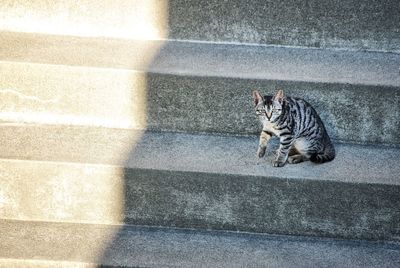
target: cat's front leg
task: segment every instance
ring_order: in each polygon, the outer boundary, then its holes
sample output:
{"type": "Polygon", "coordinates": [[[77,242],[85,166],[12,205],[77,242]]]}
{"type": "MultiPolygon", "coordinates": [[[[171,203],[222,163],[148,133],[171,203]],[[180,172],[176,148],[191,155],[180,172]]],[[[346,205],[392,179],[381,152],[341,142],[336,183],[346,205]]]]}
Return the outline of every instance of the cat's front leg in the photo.
{"type": "Polygon", "coordinates": [[[288,158],[289,151],[291,148],[294,142],[294,138],[290,136],[283,136],[285,137],[280,137],[280,145],[277,154],[276,158],[273,163],[273,166],[276,167],[283,167],[285,164],[288,158]]]}
{"type": "Polygon", "coordinates": [[[272,133],[268,131],[263,130],[260,135],[259,142],[259,146],[257,152],[257,156],[260,158],[264,156],[266,151],[269,139],[272,137],[272,133]]]}

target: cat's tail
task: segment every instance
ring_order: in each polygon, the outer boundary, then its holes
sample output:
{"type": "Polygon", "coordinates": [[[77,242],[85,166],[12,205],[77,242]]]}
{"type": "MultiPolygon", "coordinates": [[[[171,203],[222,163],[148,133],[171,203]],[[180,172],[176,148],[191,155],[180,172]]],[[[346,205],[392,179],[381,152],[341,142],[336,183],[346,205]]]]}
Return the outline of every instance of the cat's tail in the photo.
{"type": "Polygon", "coordinates": [[[326,162],[331,161],[335,158],[336,153],[335,152],[334,146],[330,143],[325,149],[322,153],[316,153],[312,155],[311,154],[310,160],[311,162],[318,163],[322,163],[326,162]]]}

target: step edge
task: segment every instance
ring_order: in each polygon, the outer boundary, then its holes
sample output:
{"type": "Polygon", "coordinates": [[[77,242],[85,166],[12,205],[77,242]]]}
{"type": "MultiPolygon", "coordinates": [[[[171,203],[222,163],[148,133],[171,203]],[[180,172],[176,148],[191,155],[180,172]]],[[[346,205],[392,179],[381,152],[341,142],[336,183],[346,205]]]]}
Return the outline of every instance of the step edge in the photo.
{"type": "MultiPolygon", "coordinates": [[[[90,64],[86,65],[81,63],[67,64],[52,61],[42,62],[38,59],[29,61],[19,60],[14,57],[14,60],[10,59],[0,59],[0,62],[15,62],[22,63],[42,64],[68,66],[77,66],[91,68],[98,68],[118,70],[134,70],[140,72],[150,72],[163,74],[188,75],[198,76],[213,77],[239,78],[248,79],[278,80],[291,81],[306,82],[329,83],[348,84],[379,86],[387,86],[400,87],[400,83],[388,83],[388,81],[379,83],[362,83],[363,80],[359,81],[354,80],[345,81],[347,79],[335,81],[325,81],[326,79],[318,78],[318,74],[310,79],[290,78],[292,79],[285,78],[285,75],[280,77],[272,76],[267,77],[258,75],[234,75],[237,73],[230,71],[229,75],[221,73],[220,75],[216,75],[211,72],[202,73],[202,71],[198,68],[187,73],[183,73],[177,70],[171,71],[170,68],[153,66],[145,68],[140,68],[123,66],[118,63],[111,63],[115,66],[104,66],[104,63],[98,61],[97,64],[90,64]]],[[[299,51],[320,51],[335,52],[339,53],[344,52],[352,52],[365,57],[366,54],[382,55],[393,54],[398,55],[397,53],[385,52],[350,50],[320,49],[322,48],[309,48],[285,46],[279,46],[267,45],[265,46],[259,46],[265,49],[287,49],[299,51]]],[[[165,42],[165,44],[159,44],[164,47],[168,44],[195,44],[201,46],[215,46],[220,47],[224,46],[239,47],[253,47],[258,45],[236,44],[230,44],[206,42],[166,39],[164,40],[148,40],[151,42],[165,42]]],[[[96,40],[95,44],[101,44],[96,42],[98,41],[121,42],[125,44],[132,44],[136,41],[116,39],[92,38],[86,38],[70,36],[39,35],[38,36],[39,39],[45,37],[54,38],[77,38],[78,42],[84,42],[80,45],[81,47],[83,43],[96,40]]],[[[42,43],[46,44],[51,42],[44,40],[42,43]]],[[[17,39],[25,38],[27,37],[17,37],[17,39]]],[[[61,42],[59,39],[57,42],[61,42]]]]}
{"type": "MultiPolygon", "coordinates": [[[[263,178],[271,180],[277,180],[284,181],[288,184],[308,181],[311,182],[326,182],[343,184],[360,185],[385,186],[389,185],[395,187],[400,187],[400,182],[393,181],[387,182],[378,181],[370,179],[367,181],[358,181],[338,179],[330,178],[322,179],[318,176],[310,177],[293,177],[295,176],[287,177],[278,177],[271,174],[267,174],[263,175],[257,174],[231,173],[228,172],[224,173],[216,171],[193,170],[189,169],[167,168],[152,168],[136,166],[116,164],[81,162],[76,162],[61,160],[49,160],[27,159],[14,158],[12,157],[8,158],[0,156],[0,163],[25,163],[55,165],[64,165],[76,167],[81,167],[85,166],[115,169],[128,170],[132,171],[155,172],[182,173],[204,175],[208,174],[216,176],[227,176],[249,178],[263,178]]],[[[268,162],[265,166],[268,168],[268,162]]]]}

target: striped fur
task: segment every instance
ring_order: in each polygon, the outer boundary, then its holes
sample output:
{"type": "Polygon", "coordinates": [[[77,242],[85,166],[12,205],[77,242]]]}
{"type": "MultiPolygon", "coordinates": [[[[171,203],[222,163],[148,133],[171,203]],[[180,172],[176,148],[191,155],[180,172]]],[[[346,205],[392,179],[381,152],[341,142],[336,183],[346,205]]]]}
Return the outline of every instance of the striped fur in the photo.
{"type": "Polygon", "coordinates": [[[257,91],[253,91],[253,96],[256,113],[263,125],[263,129],[260,136],[259,147],[257,153],[258,157],[264,157],[269,139],[274,135],[280,137],[280,145],[273,165],[276,167],[284,166],[286,162],[293,163],[299,163],[308,160],[317,163],[322,163],[333,160],[335,156],[335,150],[327,133],[324,125],[319,116],[312,106],[304,100],[299,98],[294,98],[285,96],[283,90],[278,90],[274,96],[263,96],[257,91]]]}

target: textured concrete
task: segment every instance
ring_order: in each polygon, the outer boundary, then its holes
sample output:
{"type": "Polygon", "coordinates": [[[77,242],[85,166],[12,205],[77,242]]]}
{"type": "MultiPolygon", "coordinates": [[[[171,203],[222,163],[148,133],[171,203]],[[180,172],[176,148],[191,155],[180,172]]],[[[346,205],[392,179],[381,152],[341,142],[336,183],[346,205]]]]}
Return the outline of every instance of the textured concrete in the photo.
{"type": "Polygon", "coordinates": [[[95,38],[36,34],[7,32],[0,32],[0,40],[1,44],[0,51],[0,57],[1,61],[36,63],[45,63],[55,65],[81,66],[112,69],[145,70],[151,64],[154,57],[158,54],[159,50],[165,43],[164,41],[152,41],[138,40],[134,41],[130,40],[106,38],[95,38]]]}
{"type": "Polygon", "coordinates": [[[277,267],[308,267],[377,267],[398,267],[400,263],[400,245],[395,243],[379,243],[333,240],[313,239],[301,237],[271,236],[251,234],[220,232],[205,232],[185,230],[159,229],[128,226],[114,226],[86,225],[32,222],[0,221],[0,234],[5,238],[0,240],[0,257],[24,259],[33,259],[62,260],[75,262],[79,261],[121,267],[277,267]],[[104,237],[111,238],[109,242],[104,243],[104,237]]]}
{"type": "Polygon", "coordinates": [[[398,11],[400,7],[397,0],[373,0],[317,1],[319,0],[300,1],[286,0],[282,1],[258,0],[249,3],[240,0],[226,1],[215,0],[207,1],[188,0],[184,1],[174,0],[109,0],[103,1],[85,0],[78,3],[70,1],[47,1],[3,0],[0,9],[0,30],[11,31],[82,36],[102,36],[135,39],[157,39],[162,38],[225,42],[232,42],[317,47],[330,47],[392,51],[400,51],[400,40],[398,11]]]}
{"type": "Polygon", "coordinates": [[[393,0],[376,0],[370,1],[366,0],[322,1],[317,0],[301,1],[285,0],[281,1],[259,0],[248,2],[239,0],[229,1],[212,0],[208,1],[186,0],[188,1],[170,0],[169,5],[169,37],[178,39],[215,41],[224,42],[246,42],[250,43],[316,47],[331,47],[393,51],[400,51],[400,20],[398,14],[400,7],[399,1],[393,0]]]}
{"type": "Polygon", "coordinates": [[[22,268],[20,267],[29,268],[52,268],[56,267],[63,268],[95,268],[99,267],[99,265],[94,263],[76,262],[67,261],[47,260],[24,259],[22,259],[0,258],[0,267],[3,268],[22,268]]]}
{"type": "Polygon", "coordinates": [[[33,1],[19,0],[2,0],[0,7],[0,30],[23,32],[43,33],[63,35],[84,36],[101,36],[138,39],[153,39],[166,38],[168,31],[168,27],[167,23],[168,17],[168,1],[161,0],[104,0],[100,2],[93,0],[83,0],[78,2],[61,0],[53,1],[45,1],[37,0],[33,1]]]}
{"type": "Polygon", "coordinates": [[[230,79],[218,77],[203,77],[155,74],[149,74],[148,80],[148,113],[147,128],[154,130],[168,130],[192,132],[209,132],[239,134],[255,134],[261,132],[261,126],[253,108],[253,101],[251,95],[252,90],[258,89],[265,94],[271,94],[279,87],[285,89],[286,95],[304,98],[316,109],[323,121],[331,138],[341,142],[386,144],[396,146],[400,145],[400,92],[399,88],[379,86],[364,86],[360,85],[300,82],[273,80],[230,79]]]}
{"type": "Polygon", "coordinates": [[[49,38],[26,34],[11,34],[3,33],[0,38],[2,45],[0,67],[1,71],[0,84],[0,95],[2,100],[0,116],[1,120],[7,121],[107,126],[107,127],[142,128],[146,127],[146,79],[145,74],[128,68],[120,69],[117,63],[115,67],[111,64],[122,58],[136,58],[132,61],[133,67],[149,65],[153,55],[158,50],[157,43],[147,46],[140,42],[134,43],[117,41],[110,47],[104,39],[86,39],[86,43],[79,38],[65,38],[57,37],[49,38]],[[115,47],[128,52],[127,43],[134,52],[120,54],[113,59],[115,47]],[[49,64],[36,64],[45,62],[49,64]]]}
{"type": "MultiPolygon", "coordinates": [[[[306,162],[299,165],[288,165],[283,169],[271,169],[268,162],[273,155],[269,155],[267,160],[257,158],[256,153],[259,137],[251,136],[200,135],[164,132],[149,132],[116,129],[51,125],[1,125],[0,130],[1,142],[3,146],[0,156],[3,160],[9,159],[45,161],[58,162],[108,165],[142,169],[154,169],[210,173],[225,173],[236,175],[269,176],[290,179],[300,178],[323,181],[330,180],[355,183],[400,185],[397,175],[400,171],[400,166],[395,164],[400,152],[398,148],[344,144],[336,144],[337,156],[333,162],[317,165],[310,162],[306,162]],[[210,161],[216,164],[210,166],[210,161]]],[[[272,139],[268,150],[272,151],[277,145],[277,139],[272,139]]]]}
{"type": "Polygon", "coordinates": [[[321,165],[306,163],[286,166],[280,169],[272,168],[270,155],[266,161],[256,158],[257,138],[141,132],[123,130],[53,127],[3,127],[1,131],[3,149],[1,153],[2,191],[1,218],[13,219],[102,223],[124,222],[133,224],[208,229],[236,230],[258,232],[334,237],[400,240],[399,229],[400,183],[397,176],[400,172],[398,163],[400,149],[365,146],[337,145],[337,159],[332,162],[321,165]],[[133,144],[126,144],[130,138],[133,144]]]}
{"type": "Polygon", "coordinates": [[[0,36],[1,47],[0,52],[1,61],[23,62],[121,69],[196,76],[209,76],[251,79],[261,79],[316,82],[389,86],[400,87],[399,67],[400,55],[393,53],[343,51],[324,49],[306,49],[266,46],[208,44],[192,42],[158,41],[131,41],[118,39],[86,38],[33,34],[2,32],[0,36]]]}
{"type": "Polygon", "coordinates": [[[0,83],[3,102],[0,117],[4,121],[71,124],[129,128],[146,128],[160,130],[253,134],[259,131],[258,121],[253,112],[251,90],[259,89],[267,94],[273,92],[276,87],[282,87],[291,95],[305,98],[317,109],[326,125],[329,133],[334,139],[346,142],[400,144],[400,96],[399,55],[392,53],[353,52],[324,50],[205,44],[177,42],[134,42],[108,39],[72,38],[24,34],[2,33],[0,54],[2,73],[0,83]]]}
{"type": "Polygon", "coordinates": [[[0,160],[0,167],[0,218],[19,219],[74,222],[116,223],[124,221],[125,190],[124,169],[117,167],[83,164],[24,161],[14,161],[0,160]]]}
{"type": "Polygon", "coordinates": [[[137,73],[133,71],[75,67],[55,65],[44,65],[8,62],[0,62],[1,73],[0,80],[0,96],[2,100],[0,114],[0,121],[17,122],[31,122],[47,124],[66,124],[129,128],[144,128],[146,124],[146,76],[142,73],[137,73]]]}

